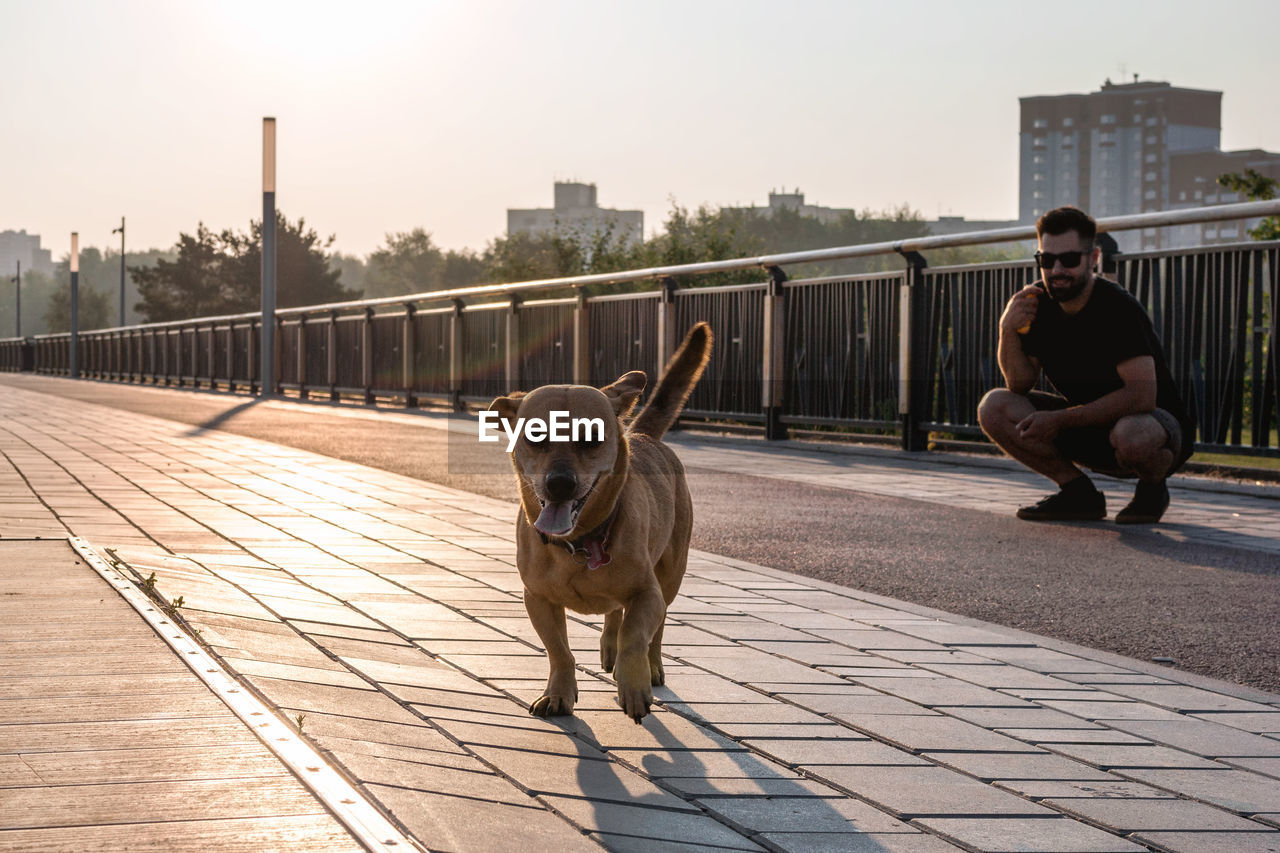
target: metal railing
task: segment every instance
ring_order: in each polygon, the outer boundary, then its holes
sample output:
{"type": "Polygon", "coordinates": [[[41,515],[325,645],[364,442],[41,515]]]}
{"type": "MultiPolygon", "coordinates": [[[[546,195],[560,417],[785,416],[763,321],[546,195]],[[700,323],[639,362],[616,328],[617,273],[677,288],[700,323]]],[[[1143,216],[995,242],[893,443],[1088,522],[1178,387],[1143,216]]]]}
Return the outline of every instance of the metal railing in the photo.
{"type": "MultiPolygon", "coordinates": [[[[897,434],[906,449],[924,449],[929,431],[979,438],[975,408],[983,393],[1001,382],[995,356],[998,317],[1011,294],[1037,275],[1031,261],[928,268],[921,251],[1034,239],[1033,226],[541,281],[481,286],[276,311],[276,390],[332,399],[389,400],[413,407],[429,400],[455,407],[550,382],[605,384],[627,370],[641,369],[654,376],[673,351],[680,332],[701,318],[710,321],[718,339],[708,370],[685,410],[689,416],[763,425],[768,437],[782,437],[790,427],[845,427],[897,434]],[[783,266],[897,253],[905,267],[894,272],[789,280],[783,266]],[[677,280],[760,268],[768,279],[755,284],[714,287],[680,287],[677,280]],[[654,280],[658,290],[591,296],[592,285],[654,280]],[[535,299],[558,290],[570,296],[535,299]]],[[[1195,414],[1201,448],[1280,456],[1277,440],[1277,300],[1280,296],[1280,243],[1254,243],[1111,256],[1115,277],[1140,300],[1152,316],[1174,375],[1195,414]]],[[[87,331],[79,335],[82,375],[89,378],[258,392],[260,313],[87,331]]],[[[1098,227],[1105,232],[1280,214],[1280,200],[1103,218],[1098,227]]],[[[0,340],[0,369],[68,374],[69,334],[0,340]]]]}

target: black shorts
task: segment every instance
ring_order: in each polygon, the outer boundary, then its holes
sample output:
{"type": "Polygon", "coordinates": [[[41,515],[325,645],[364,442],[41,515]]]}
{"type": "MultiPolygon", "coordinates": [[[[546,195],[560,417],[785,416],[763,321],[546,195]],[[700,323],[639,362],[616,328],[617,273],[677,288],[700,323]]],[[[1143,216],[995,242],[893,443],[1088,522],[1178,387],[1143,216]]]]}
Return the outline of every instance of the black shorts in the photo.
{"type": "MultiPolygon", "coordinates": [[[[1064,457],[1100,473],[1121,478],[1132,478],[1137,475],[1121,467],[1116,457],[1110,438],[1114,424],[1068,428],[1059,432],[1055,444],[1064,457]]],[[[1182,427],[1176,417],[1166,410],[1157,408],[1150,413],[1166,432],[1167,438],[1166,446],[1173,452],[1175,462],[1169,473],[1175,473],[1191,455],[1189,446],[1184,447],[1182,427]]],[[[1030,391],[1027,396],[1038,411],[1054,411],[1068,408],[1070,404],[1059,395],[1038,391],[1030,391]]]]}

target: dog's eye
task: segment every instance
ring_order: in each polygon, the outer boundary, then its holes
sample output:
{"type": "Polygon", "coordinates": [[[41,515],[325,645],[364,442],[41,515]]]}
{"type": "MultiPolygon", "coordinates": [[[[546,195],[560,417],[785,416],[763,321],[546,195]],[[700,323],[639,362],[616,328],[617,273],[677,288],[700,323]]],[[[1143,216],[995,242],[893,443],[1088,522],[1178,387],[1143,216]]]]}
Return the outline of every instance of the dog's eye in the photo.
{"type": "Polygon", "coordinates": [[[534,449],[543,450],[547,449],[549,446],[549,441],[545,435],[535,440],[525,433],[524,439],[527,444],[534,449]]]}
{"type": "Polygon", "coordinates": [[[583,450],[590,450],[595,449],[601,446],[603,441],[599,439],[589,439],[583,438],[573,442],[576,447],[583,450]]]}

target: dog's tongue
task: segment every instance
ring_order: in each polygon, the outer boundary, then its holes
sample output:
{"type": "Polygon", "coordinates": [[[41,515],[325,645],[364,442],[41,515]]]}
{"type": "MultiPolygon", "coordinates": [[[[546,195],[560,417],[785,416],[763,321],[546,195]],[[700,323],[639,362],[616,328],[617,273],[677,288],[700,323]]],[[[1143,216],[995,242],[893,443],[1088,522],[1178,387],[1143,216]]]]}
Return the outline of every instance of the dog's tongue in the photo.
{"type": "Polygon", "coordinates": [[[546,535],[565,535],[573,529],[572,512],[572,500],[562,502],[549,502],[544,505],[540,514],[534,525],[537,530],[546,535]]]}

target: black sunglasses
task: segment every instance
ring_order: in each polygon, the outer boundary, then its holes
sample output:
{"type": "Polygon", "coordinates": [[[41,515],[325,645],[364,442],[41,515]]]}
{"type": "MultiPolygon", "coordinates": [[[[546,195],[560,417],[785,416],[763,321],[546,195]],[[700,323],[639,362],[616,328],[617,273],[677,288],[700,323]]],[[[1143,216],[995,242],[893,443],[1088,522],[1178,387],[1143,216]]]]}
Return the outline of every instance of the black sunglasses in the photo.
{"type": "Polygon", "coordinates": [[[1077,267],[1085,257],[1091,254],[1092,249],[1087,251],[1070,251],[1059,253],[1052,253],[1037,251],[1034,256],[1039,267],[1045,269],[1052,269],[1056,262],[1060,261],[1065,269],[1071,269],[1077,267]]]}

